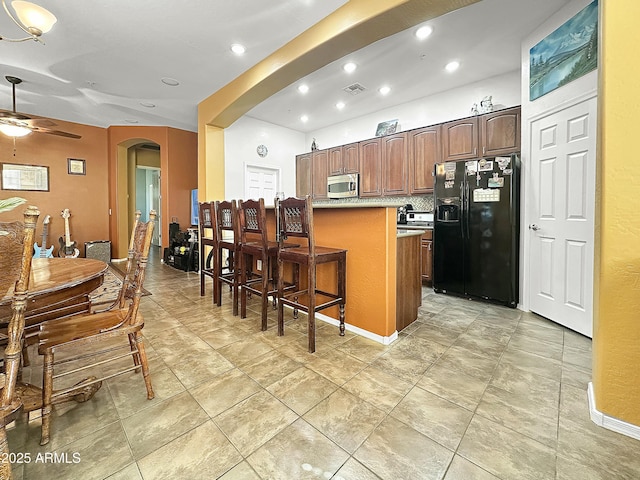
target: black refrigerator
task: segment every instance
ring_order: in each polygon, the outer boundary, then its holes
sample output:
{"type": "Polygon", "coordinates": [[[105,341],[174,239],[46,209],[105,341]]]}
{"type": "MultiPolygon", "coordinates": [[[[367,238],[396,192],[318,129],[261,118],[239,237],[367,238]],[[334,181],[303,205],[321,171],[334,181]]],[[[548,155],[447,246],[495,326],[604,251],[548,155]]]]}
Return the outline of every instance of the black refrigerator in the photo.
{"type": "Polygon", "coordinates": [[[483,299],[515,308],[518,302],[519,253],[520,167],[519,155],[486,158],[467,161],[447,162],[435,165],[434,208],[435,206],[433,240],[434,254],[433,287],[436,292],[451,293],[471,298],[483,299]]]}

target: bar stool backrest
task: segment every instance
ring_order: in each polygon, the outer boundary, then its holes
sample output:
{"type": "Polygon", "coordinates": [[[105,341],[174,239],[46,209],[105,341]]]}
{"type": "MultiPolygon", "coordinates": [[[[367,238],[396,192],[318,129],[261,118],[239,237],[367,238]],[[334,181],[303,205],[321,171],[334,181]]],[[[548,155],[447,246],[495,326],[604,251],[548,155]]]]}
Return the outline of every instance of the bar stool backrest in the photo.
{"type": "Polygon", "coordinates": [[[216,223],[216,240],[219,242],[224,241],[223,232],[227,231],[233,233],[233,243],[237,244],[239,240],[239,236],[237,216],[237,204],[235,199],[230,201],[215,201],[215,216],[214,216],[216,223]]]}
{"type": "Polygon", "coordinates": [[[263,198],[256,200],[251,199],[244,201],[240,200],[238,205],[239,217],[240,239],[241,243],[248,243],[247,234],[260,236],[260,242],[264,248],[267,248],[268,241],[267,239],[266,216],[266,211],[263,198]]]}
{"type": "Polygon", "coordinates": [[[313,232],[313,211],[310,196],[307,195],[304,199],[291,197],[279,201],[278,204],[280,223],[280,234],[279,238],[281,243],[289,237],[307,238],[309,253],[311,256],[315,256],[315,246],[313,232]]]}

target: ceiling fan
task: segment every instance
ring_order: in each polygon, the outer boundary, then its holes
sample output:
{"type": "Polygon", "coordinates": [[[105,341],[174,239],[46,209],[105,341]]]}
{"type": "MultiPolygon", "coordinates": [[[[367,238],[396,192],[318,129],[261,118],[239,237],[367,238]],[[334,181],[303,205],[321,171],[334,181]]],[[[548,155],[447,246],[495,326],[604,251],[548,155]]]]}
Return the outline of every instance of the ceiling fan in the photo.
{"type": "Polygon", "coordinates": [[[5,79],[12,84],[13,100],[13,111],[0,109],[0,131],[8,136],[15,137],[26,135],[32,132],[50,134],[75,139],[81,138],[81,136],[71,133],[53,129],[56,125],[53,121],[42,118],[34,118],[30,116],[16,111],[16,94],[15,89],[18,84],[22,83],[22,79],[12,76],[5,76],[5,79]]]}

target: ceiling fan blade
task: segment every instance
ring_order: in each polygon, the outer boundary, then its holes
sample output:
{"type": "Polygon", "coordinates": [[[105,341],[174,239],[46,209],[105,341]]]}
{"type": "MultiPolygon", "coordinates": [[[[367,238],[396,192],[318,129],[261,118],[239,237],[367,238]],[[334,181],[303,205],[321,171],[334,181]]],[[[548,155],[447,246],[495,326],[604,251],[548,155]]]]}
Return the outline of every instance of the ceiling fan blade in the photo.
{"type": "Polygon", "coordinates": [[[29,127],[33,132],[50,134],[74,139],[78,139],[83,138],[79,135],[75,134],[58,130],[48,128],[40,127],[33,126],[35,127],[29,127]]]}
{"type": "Polygon", "coordinates": [[[12,110],[6,110],[0,109],[0,118],[4,118],[20,120],[30,120],[32,117],[25,114],[20,113],[11,111],[12,110]]]}
{"type": "Polygon", "coordinates": [[[46,118],[32,118],[24,121],[24,122],[29,128],[38,127],[47,128],[51,128],[57,126],[57,124],[51,120],[46,118]]]}

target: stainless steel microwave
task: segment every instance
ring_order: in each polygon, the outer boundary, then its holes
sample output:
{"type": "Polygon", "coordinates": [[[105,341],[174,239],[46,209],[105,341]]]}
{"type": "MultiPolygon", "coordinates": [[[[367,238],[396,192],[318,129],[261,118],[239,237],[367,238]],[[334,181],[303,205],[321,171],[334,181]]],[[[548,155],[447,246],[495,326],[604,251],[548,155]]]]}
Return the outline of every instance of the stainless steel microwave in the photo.
{"type": "Polygon", "coordinates": [[[358,173],[351,173],[353,174],[336,175],[327,177],[327,192],[328,198],[358,198],[358,173]]]}

